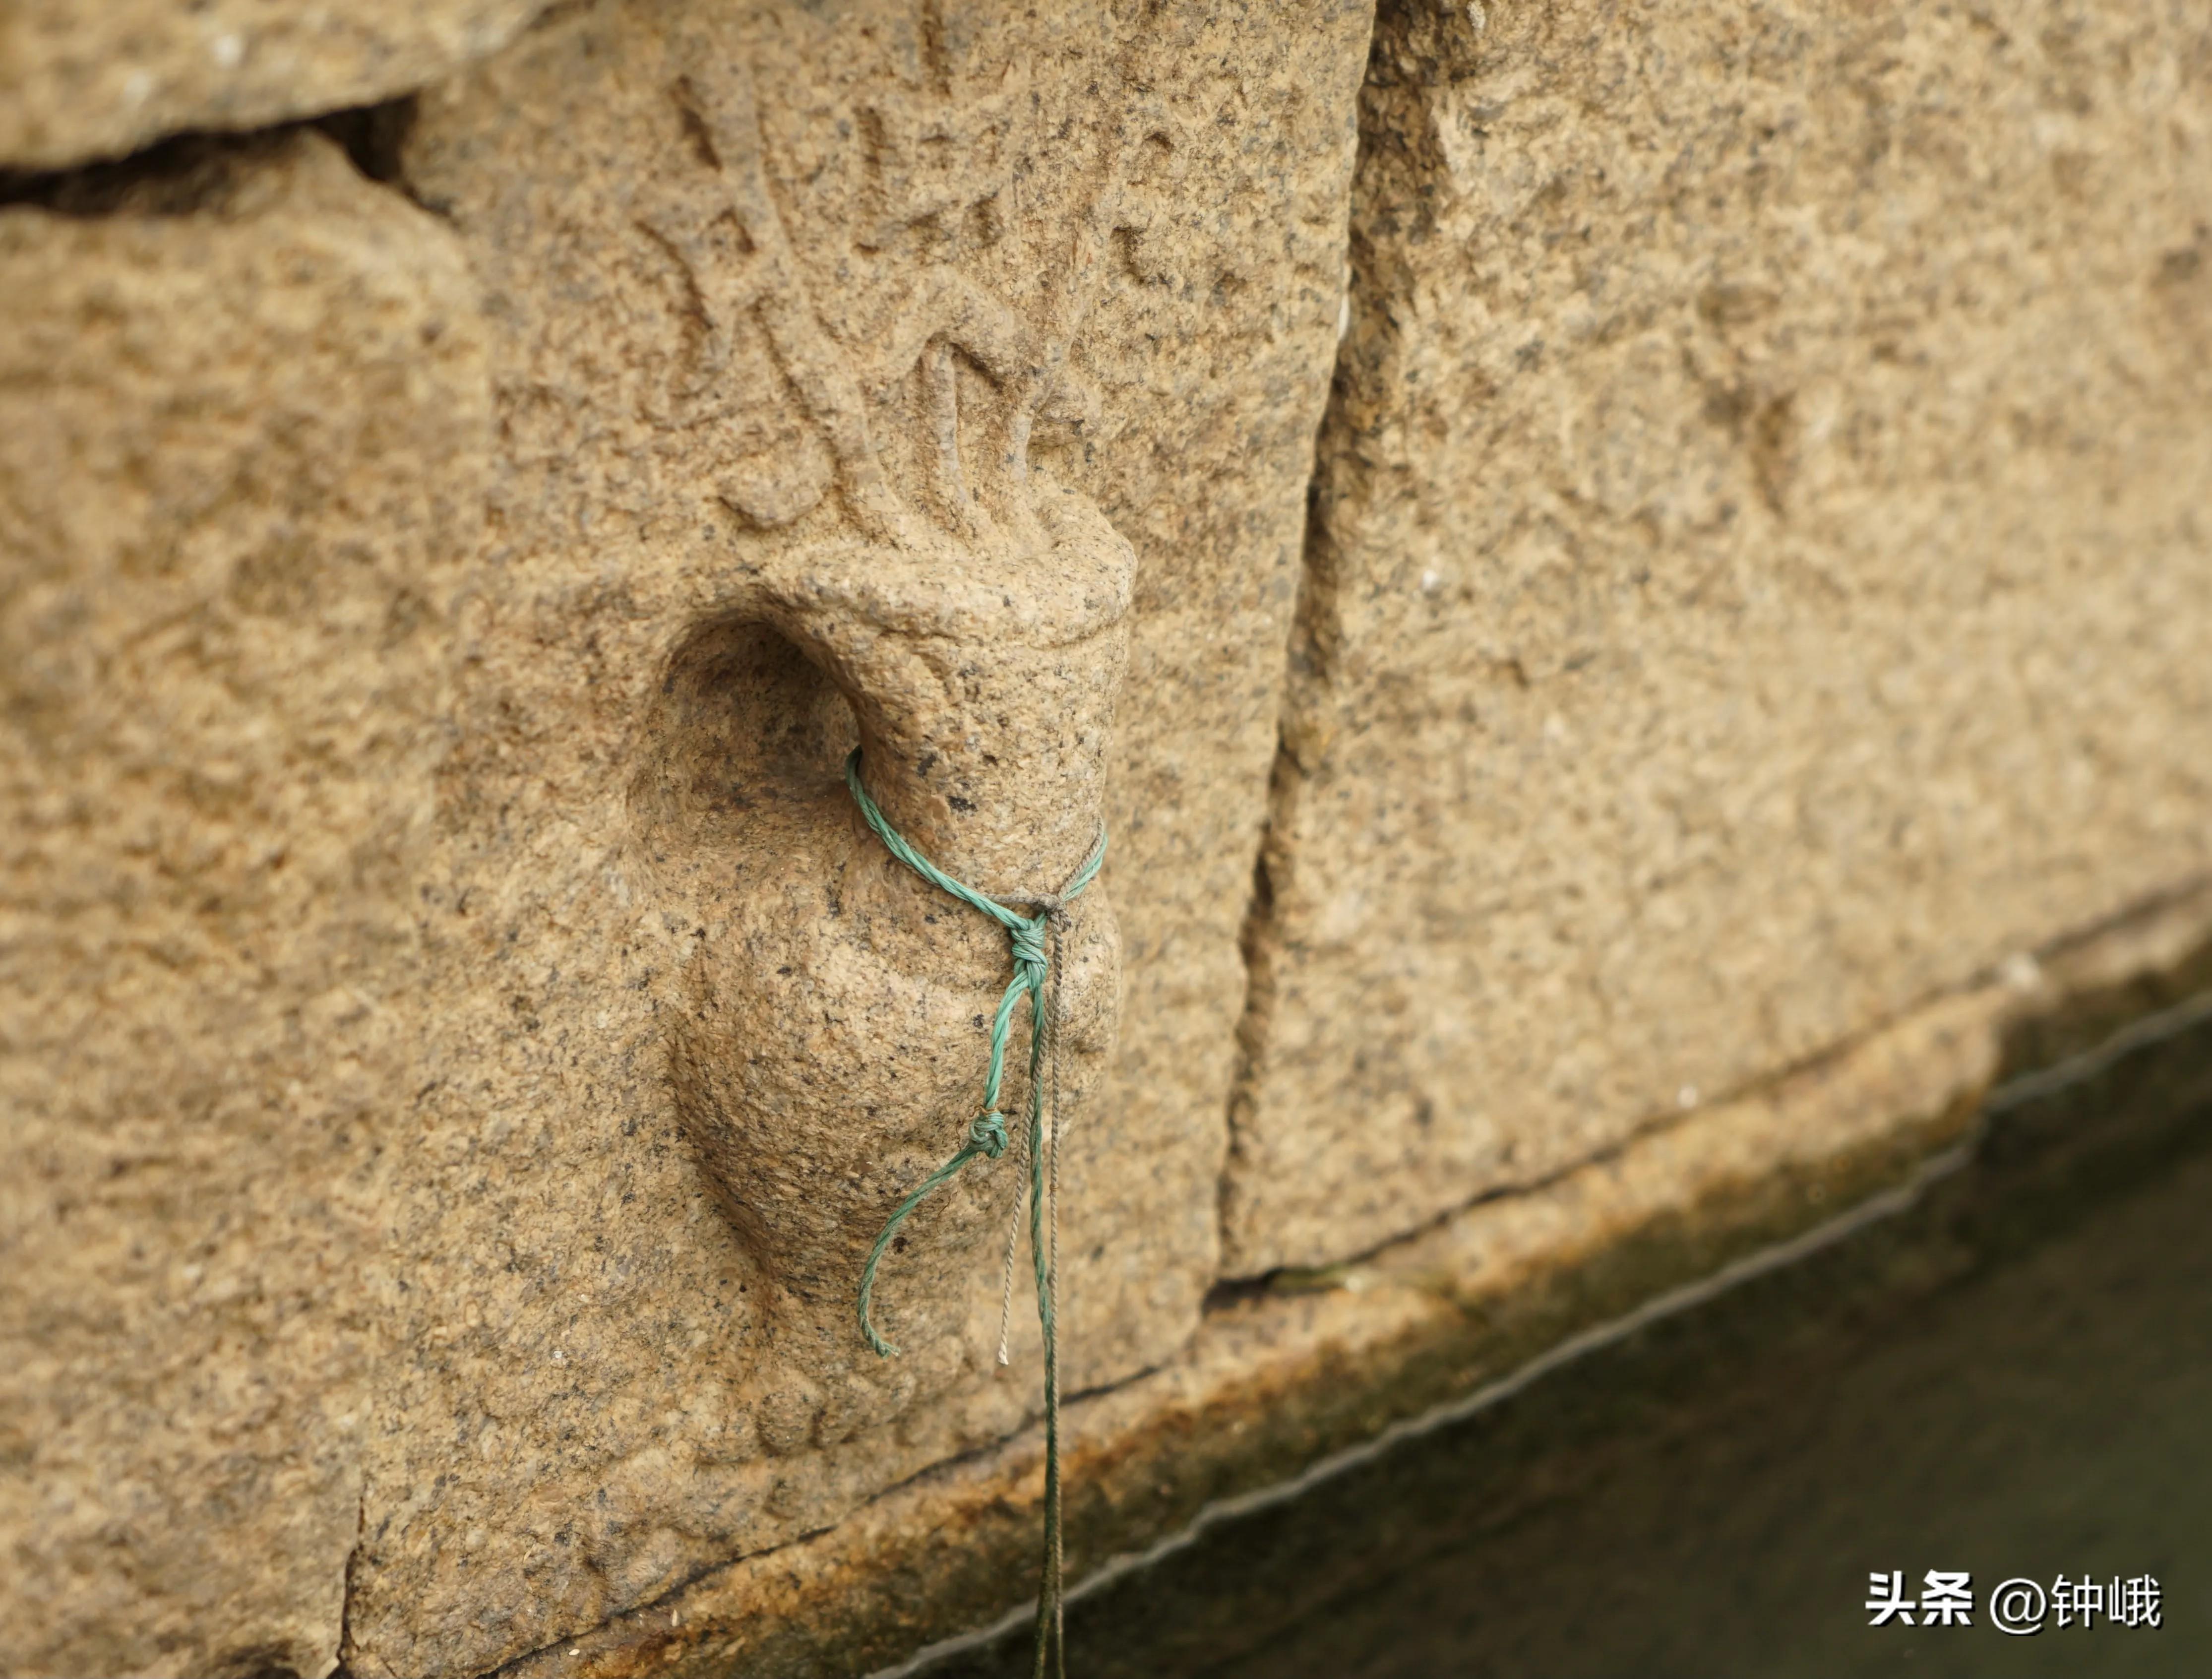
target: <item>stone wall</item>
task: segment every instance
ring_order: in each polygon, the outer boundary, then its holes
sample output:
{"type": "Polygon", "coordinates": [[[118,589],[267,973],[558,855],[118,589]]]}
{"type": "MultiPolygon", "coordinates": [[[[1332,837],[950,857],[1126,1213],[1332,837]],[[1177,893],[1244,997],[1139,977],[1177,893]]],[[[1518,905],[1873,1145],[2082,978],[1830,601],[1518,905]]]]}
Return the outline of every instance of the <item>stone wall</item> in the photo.
{"type": "Polygon", "coordinates": [[[2186,9],[2045,5],[1949,12],[1799,4],[1694,9],[1565,3],[1386,13],[1364,92],[1351,323],[1325,430],[1255,937],[1252,1053],[1224,1194],[1227,1265],[1237,1274],[1343,1258],[1485,1193],[1538,1181],[1670,1114],[1811,1056],[2067,928],[2090,925],[2212,861],[2212,110],[2207,20],[2186,9]]]}
{"type": "Polygon", "coordinates": [[[5,694],[5,928],[0,951],[0,1079],[6,1104],[0,1511],[10,1559],[0,1664],[36,1672],[203,1671],[253,1660],[320,1672],[331,1660],[394,1287],[381,1232],[404,1176],[423,976],[417,888],[431,854],[457,582],[479,534],[492,414],[472,283],[455,241],[416,207],[367,181],[319,135],[252,143],[83,210],[0,210],[0,283],[11,329],[0,336],[0,694],[5,694]]]}
{"type": "MultiPolygon", "coordinates": [[[[882,1218],[968,1135],[1007,941],[888,859],[841,780],[854,745],[887,812],[944,866],[1011,903],[1053,891],[1105,824],[1109,866],[1063,923],[1065,1385],[1098,1485],[1115,1487],[1340,1380],[1304,1329],[1254,1329],[1246,1283],[1365,1257],[1486,1201],[1529,1207],[1527,1276],[1628,1228],[1575,1174],[1658,1138],[1638,1219],[1929,1128],[1996,1073],[1996,1005],[2180,960],[2212,856],[2212,26],[2180,4],[2123,13],[2019,0],[1972,14],[1555,5],[775,3],[597,4],[30,8],[0,26],[0,978],[1,1669],[24,1673],[464,1675],[592,1638],[619,1672],[649,1608],[708,1665],[753,1659],[805,1590],[860,1594],[872,1559],[949,1604],[954,1560],[908,1541],[957,1507],[1033,1520],[1037,1329],[1022,1313],[1000,1367],[1001,1256],[1021,1153],[967,1171],[906,1228],[878,1295],[898,1360],[866,1354],[850,1296],[882,1218]],[[1944,1046],[1809,1101],[1759,1094],[1874,1042],[1944,1046]],[[2087,966],[2053,952],[2158,903],[2166,930],[2087,966]]],[[[1337,1294],[1317,1323],[1376,1360],[1425,1310],[1337,1294]]],[[[1188,1510],[1120,1493],[1109,1531],[1133,1542],[1188,1510]]],[[[1320,1435],[1217,1475],[1281,1471],[1320,1435]]]]}

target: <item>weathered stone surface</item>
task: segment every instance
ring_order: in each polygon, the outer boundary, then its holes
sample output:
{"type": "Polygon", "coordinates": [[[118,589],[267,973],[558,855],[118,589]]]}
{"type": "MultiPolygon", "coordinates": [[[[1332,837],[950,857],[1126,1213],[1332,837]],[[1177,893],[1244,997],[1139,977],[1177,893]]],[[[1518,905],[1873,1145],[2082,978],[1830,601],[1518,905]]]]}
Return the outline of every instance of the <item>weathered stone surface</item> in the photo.
{"type": "MultiPolygon", "coordinates": [[[[2181,16],[1424,11],[1387,17],[1369,87],[1356,299],[1342,295],[1363,5],[600,3],[557,15],[384,119],[375,186],[319,139],[226,143],[0,211],[0,484],[4,1215],[1,1664],[30,1671],[321,1672],[419,1676],[564,1663],[572,1636],[623,1665],[884,1652],[951,1602],[1018,1595],[1034,1508],[1037,1335],[1018,1294],[1012,1369],[994,1366],[1016,1159],[977,1163],[908,1225],[877,1296],[900,1360],[866,1353],[851,1293],[883,1214],[970,1134],[1008,941],[884,855],[839,780],[854,741],[890,818],[949,868],[1009,900],[1051,891],[1108,825],[1109,868],[1063,925],[1066,1346],[1079,1408],[1078,1566],[1505,1354],[1464,1315],[1534,1311],[1661,1229],[1686,1277],[1955,1127],[2015,1012],[2081,981],[2015,955],[2207,867],[2208,401],[2203,26],[2181,16]],[[1217,1278],[1371,1250],[1485,1190],[1539,1179],[1321,1293],[1203,1302],[1217,1278]],[[1292,639],[1312,440],[1342,320],[1350,331],[1292,639]]],[[[386,92],[486,48],[526,9],[370,88],[386,92]]]]}
{"type": "Polygon", "coordinates": [[[1798,1],[1741,7],[1395,6],[1381,21],[1364,107],[1350,333],[1321,457],[1314,540],[1285,730],[1224,1223],[1232,1274],[1350,1256],[1484,1192],[1552,1174],[1663,1115],[1800,1061],[2012,953],[2201,870],[2212,857],[2212,26],[2200,9],[2048,3],[1881,10],[1798,1]]]}
{"type": "Polygon", "coordinates": [[[0,1668],[15,1674],[326,1672],[336,1660],[345,1562],[356,1535],[377,1331],[390,1292],[377,1267],[392,1127],[412,1094],[414,875],[428,841],[457,563],[476,546],[490,407],[470,281],[447,230],[358,174],[333,145],[303,137],[208,153],[191,168],[83,216],[16,206],[0,218],[0,1668]]]}
{"type": "Polygon", "coordinates": [[[320,114],[404,94],[498,47],[544,7],[545,0],[354,0],[343,4],[302,3],[301,0],[201,0],[185,6],[163,0],[12,0],[0,16],[0,169],[52,169],[127,153],[179,131],[242,129],[320,114]]]}
{"type": "MultiPolygon", "coordinates": [[[[1078,1404],[1070,1418],[1076,1473],[1070,1556],[1079,1575],[1141,1552],[1223,1502],[1279,1485],[1339,1451],[1358,1451],[1387,1427],[1507,1388],[1589,1338],[1607,1338],[1865,1223],[1894,1215],[1967,1162],[1984,1097],[2008,1126],[2039,1107],[2029,1136],[2094,1137],[2119,1097],[2143,1104],[2140,1129],[2103,1147],[2140,1150],[2147,1131],[2181,1132],[2212,1087],[2212,891],[2201,889],[2050,951],[2044,964],[1944,996],[1743,1098],[1704,1105],[1547,1184],[1465,1209],[1357,1264],[1291,1277],[1211,1304],[1197,1334],[1167,1366],[1078,1404]]],[[[517,1664],[514,1679],[704,1679],[738,1672],[757,1679],[876,1671],[933,1640],[985,1626],[1020,1603],[1035,1538],[1038,1461],[1031,1436],[903,1484],[823,1535],[705,1575],[662,1601],[517,1664]]],[[[2016,1132],[1993,1154],[2015,1163],[2036,1152],[2016,1132]]]]}
{"type": "Polygon", "coordinates": [[[852,1317],[858,1269],[890,1208],[963,1141],[980,1101],[988,1019],[1009,974],[1006,934],[905,873],[857,820],[839,776],[853,739],[890,818],[945,867],[1008,899],[1056,887],[1107,819],[1113,849],[1067,931],[1064,1333],[1071,1389],[1118,1378],[1174,1353],[1218,1271],[1216,1195],[1243,977],[1237,948],[1272,756],[1308,468],[1335,343],[1364,8],[660,5],[580,9],[422,100],[397,155],[401,186],[450,222],[470,251],[495,328],[500,441],[488,543],[464,587],[453,752],[441,772],[441,851],[425,883],[424,1083],[395,1192],[396,1354],[380,1401],[349,1622],[348,1665],[363,1675],[478,1670],[592,1625],[711,1566],[822,1526],[903,1475],[1021,1427],[1039,1404],[1034,1312],[1017,1293],[1012,1368],[994,1366],[1015,1159],[976,1164],[917,1214],[882,1273],[878,1315],[903,1356],[870,1357],[852,1317]],[[1117,1066],[1103,1066],[1119,992],[1117,1066]]]}

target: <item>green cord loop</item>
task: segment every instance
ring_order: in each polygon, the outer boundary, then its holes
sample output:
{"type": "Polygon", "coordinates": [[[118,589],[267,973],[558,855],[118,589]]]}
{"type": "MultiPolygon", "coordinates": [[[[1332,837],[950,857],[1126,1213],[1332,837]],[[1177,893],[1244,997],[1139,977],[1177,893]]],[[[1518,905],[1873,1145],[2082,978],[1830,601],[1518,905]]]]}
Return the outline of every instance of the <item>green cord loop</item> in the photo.
{"type": "MultiPolygon", "coordinates": [[[[845,763],[845,781],[865,820],[891,855],[925,879],[997,922],[1008,934],[1015,968],[993,1019],[983,1113],[971,1124],[969,1141],[933,1172],[896,1208],[879,1234],[863,1269],[857,1302],[860,1325],[868,1346],[880,1357],[894,1356],[898,1349],[884,1339],[872,1323],[872,1298],[878,1268],[902,1224],[923,1201],[979,1154],[995,1160],[1007,1145],[998,1108],[1013,1013],[1025,995],[1030,1001],[1031,1019],[1030,1093],[1033,1165],[1042,1136],[1042,1052],[1046,1034],[1045,1004],[1049,964],[1045,941],[1053,916],[1091,884],[1103,865],[1107,843],[1103,830],[1086,861],[1043,912],[1025,916],[941,871],[891,826],[866,790],[860,776],[861,751],[856,747],[845,763]]],[[[1049,1323],[1053,1309],[1040,1297],[1040,1313],[1049,1323]]]]}
{"type": "Polygon", "coordinates": [[[1049,1023],[1047,998],[1055,920],[1100,872],[1108,843],[1103,825],[1092,852],[1056,897],[1038,900],[1036,913],[1025,916],[943,873],[891,827],[866,791],[860,777],[861,751],[856,747],[845,763],[846,782],[864,818],[891,855],[927,881],[998,922],[1008,933],[1014,970],[994,1018],[982,1110],[970,1122],[968,1141],[910,1193],[890,1215],[863,1268],[857,1300],[859,1323],[867,1344],[879,1357],[892,1357],[898,1350],[881,1336],[872,1323],[872,1295],[878,1267],[902,1224],[931,1195],[979,1155],[996,1160],[1009,1143],[999,1104],[1013,1012],[1025,995],[1030,1001],[1029,1115],[1030,1228],[1045,1364],[1046,1436],[1045,1562],[1039,1595],[1035,1674],[1045,1675],[1048,1646],[1057,1671],[1063,1654],[1059,1384],[1056,1340],[1056,1281],[1042,1220],[1045,1195],[1045,1090],[1049,1023]]]}

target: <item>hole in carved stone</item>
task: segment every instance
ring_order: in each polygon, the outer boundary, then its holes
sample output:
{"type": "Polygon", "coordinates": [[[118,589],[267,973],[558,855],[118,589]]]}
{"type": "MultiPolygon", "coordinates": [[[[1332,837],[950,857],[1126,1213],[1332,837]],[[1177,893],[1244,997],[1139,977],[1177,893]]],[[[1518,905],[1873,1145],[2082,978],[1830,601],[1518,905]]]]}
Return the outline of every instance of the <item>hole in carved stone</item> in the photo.
{"type": "MultiPolygon", "coordinates": [[[[758,954],[719,947],[756,893],[775,894],[771,875],[789,857],[811,855],[808,836],[845,814],[842,764],[859,733],[845,697],[799,648],[769,624],[733,617],[697,625],[675,646],[647,703],[630,801],[638,871],[665,920],[694,930],[686,942],[690,984],[669,1041],[671,1086],[680,1125],[760,1281],[772,1281],[777,1227],[762,1214],[748,1169],[763,1146],[734,1083],[728,1034],[715,1024],[721,1009],[709,971],[717,960],[736,961],[738,974],[758,963],[758,954]]],[[[811,1429],[815,1404],[794,1391],[760,1414],[762,1439],[769,1451],[796,1449],[811,1429]]],[[[774,1287],[750,1294],[756,1312],[766,1312],[774,1287]]]]}
{"type": "Polygon", "coordinates": [[[679,864],[708,853],[741,873],[747,857],[769,855],[799,828],[819,823],[823,804],[843,801],[842,763],[858,739],[857,724],[843,696],[799,648],[765,623],[739,620],[714,622],[693,631],[673,652],[646,721],[644,759],[633,786],[632,807],[654,861],[679,864]]]}

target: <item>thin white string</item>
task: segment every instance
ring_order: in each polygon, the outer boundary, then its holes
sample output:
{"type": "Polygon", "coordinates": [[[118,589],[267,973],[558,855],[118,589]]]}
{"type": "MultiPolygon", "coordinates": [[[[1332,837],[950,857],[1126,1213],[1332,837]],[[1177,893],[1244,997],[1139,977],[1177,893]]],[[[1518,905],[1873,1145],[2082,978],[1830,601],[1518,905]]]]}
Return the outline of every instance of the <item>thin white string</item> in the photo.
{"type": "MultiPolygon", "coordinates": [[[[1045,1021],[1047,1037],[1045,1062],[1048,1093],[1043,1131],[1047,1149],[1048,1295],[1053,1300],[1055,1318],[1059,1317],[1058,1264],[1058,1228],[1060,1143],[1057,1118],[1060,1088],[1058,1042],[1060,1020],[1065,909],[1055,905],[1048,922],[1051,940],[1049,981],[1045,1021]]],[[[1064,1600],[1060,1586],[1064,1576],[1062,1524],[1055,1523],[1052,1535],[1053,1546],[1049,1577],[1054,1593],[1053,1609],[1055,1654],[1065,1661],[1064,1600]]],[[[1060,1396],[1060,1374],[1055,1360],[1048,1374],[1048,1405],[1056,1413],[1060,1396]]]]}

